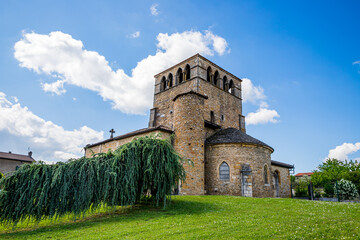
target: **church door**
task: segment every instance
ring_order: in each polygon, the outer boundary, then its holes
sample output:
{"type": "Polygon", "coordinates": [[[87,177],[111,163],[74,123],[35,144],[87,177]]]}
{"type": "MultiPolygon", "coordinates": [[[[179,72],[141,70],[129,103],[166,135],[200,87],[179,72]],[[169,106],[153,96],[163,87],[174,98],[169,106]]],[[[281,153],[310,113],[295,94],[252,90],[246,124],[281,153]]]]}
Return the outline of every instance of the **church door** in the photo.
{"type": "Polygon", "coordinates": [[[241,187],[242,191],[242,196],[248,197],[252,197],[252,171],[249,165],[248,164],[244,164],[242,167],[241,173],[242,179],[241,177],[242,183],[241,187]]]}
{"type": "Polygon", "coordinates": [[[279,190],[279,175],[277,171],[276,170],[274,174],[275,190],[275,197],[280,197],[279,190]]]}

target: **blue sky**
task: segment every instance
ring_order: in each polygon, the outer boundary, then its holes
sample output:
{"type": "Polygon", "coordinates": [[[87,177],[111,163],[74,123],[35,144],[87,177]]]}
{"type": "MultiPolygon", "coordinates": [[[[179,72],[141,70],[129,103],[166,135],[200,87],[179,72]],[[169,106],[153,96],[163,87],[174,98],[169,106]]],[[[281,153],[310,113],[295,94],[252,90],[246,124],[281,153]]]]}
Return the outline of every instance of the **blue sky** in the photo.
{"type": "Polygon", "coordinates": [[[243,114],[262,112],[269,115],[256,114],[256,122],[248,118],[247,133],[267,143],[275,149],[272,159],[295,165],[296,172],[312,171],[328,156],[344,159],[360,159],[360,96],[360,33],[358,29],[360,5],[357,1],[296,1],[145,1],[77,1],[0,1],[0,151],[11,151],[25,154],[30,145],[36,159],[52,161],[83,154],[80,149],[86,144],[109,137],[108,129],[115,128],[116,135],[146,127],[148,122],[148,108],[151,103],[153,73],[198,52],[238,77],[246,79],[243,114]],[[199,45],[194,46],[194,38],[199,45]]]}

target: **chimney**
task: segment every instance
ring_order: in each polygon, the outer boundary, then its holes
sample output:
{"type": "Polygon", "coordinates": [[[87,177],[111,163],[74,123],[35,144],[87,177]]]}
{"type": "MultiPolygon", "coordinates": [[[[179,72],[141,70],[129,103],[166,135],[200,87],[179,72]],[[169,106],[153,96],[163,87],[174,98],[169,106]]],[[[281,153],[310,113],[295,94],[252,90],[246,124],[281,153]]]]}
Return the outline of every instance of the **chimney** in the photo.
{"type": "Polygon", "coordinates": [[[8,153],[11,154],[13,152],[9,151],[8,153]]]}
{"type": "Polygon", "coordinates": [[[29,157],[32,157],[32,151],[29,151],[28,154],[29,157]]]}

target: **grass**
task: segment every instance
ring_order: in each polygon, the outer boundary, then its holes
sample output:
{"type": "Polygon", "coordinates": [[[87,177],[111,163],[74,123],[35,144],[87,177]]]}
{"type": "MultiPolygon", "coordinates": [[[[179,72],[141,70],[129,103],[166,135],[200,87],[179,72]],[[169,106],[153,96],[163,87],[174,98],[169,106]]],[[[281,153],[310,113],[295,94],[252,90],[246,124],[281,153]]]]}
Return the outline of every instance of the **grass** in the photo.
{"type": "Polygon", "coordinates": [[[237,239],[241,238],[250,239],[360,239],[360,203],[340,203],[313,201],[290,199],[250,198],[227,196],[174,196],[170,205],[165,209],[142,205],[131,208],[118,209],[112,212],[103,212],[90,214],[85,218],[73,222],[71,217],[64,218],[60,222],[52,223],[47,219],[37,225],[31,224],[20,224],[16,230],[0,227],[0,239],[165,239],[237,239]]]}

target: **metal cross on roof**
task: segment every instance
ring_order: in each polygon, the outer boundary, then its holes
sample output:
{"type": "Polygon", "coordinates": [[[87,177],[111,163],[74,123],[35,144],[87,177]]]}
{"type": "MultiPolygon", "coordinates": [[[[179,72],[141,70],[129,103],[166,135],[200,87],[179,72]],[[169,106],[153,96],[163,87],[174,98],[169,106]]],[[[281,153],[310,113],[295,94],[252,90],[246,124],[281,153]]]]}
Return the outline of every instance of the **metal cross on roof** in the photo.
{"type": "Polygon", "coordinates": [[[111,133],[110,138],[113,138],[113,134],[115,133],[114,129],[111,129],[109,132],[111,133]]]}

